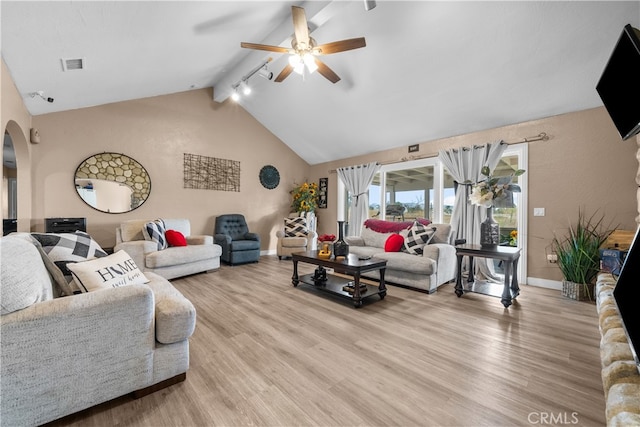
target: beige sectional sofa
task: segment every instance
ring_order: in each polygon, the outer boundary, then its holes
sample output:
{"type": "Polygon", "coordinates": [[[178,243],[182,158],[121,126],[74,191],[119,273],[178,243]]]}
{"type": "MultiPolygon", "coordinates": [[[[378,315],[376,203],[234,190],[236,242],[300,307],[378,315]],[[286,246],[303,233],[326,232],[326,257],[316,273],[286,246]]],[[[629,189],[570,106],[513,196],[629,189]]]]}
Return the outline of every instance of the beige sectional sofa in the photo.
{"type": "Polygon", "coordinates": [[[189,338],[195,329],[196,315],[194,306],[165,279],[151,272],[144,273],[149,282],[99,290],[59,298],[61,290],[51,275],[51,263],[45,266],[46,255],[26,237],[9,235],[0,239],[0,288],[1,296],[0,331],[2,342],[0,349],[0,412],[2,426],[29,426],[40,425],[131,392],[142,394],[183,380],[189,367],[189,338]]]}
{"type": "Polygon", "coordinates": [[[360,256],[370,256],[387,260],[387,266],[385,276],[387,282],[431,293],[435,292],[439,286],[455,279],[456,275],[456,248],[452,245],[453,231],[449,224],[429,224],[437,229],[430,244],[426,245],[422,255],[415,255],[404,252],[385,252],[385,242],[393,232],[377,232],[368,227],[366,222],[360,236],[349,236],[344,239],[349,245],[349,252],[360,256]]]}
{"type": "Polygon", "coordinates": [[[212,235],[191,235],[191,228],[189,219],[163,219],[167,230],[175,230],[181,232],[185,237],[188,245],[180,247],[169,247],[162,250],[158,250],[156,243],[145,239],[142,231],[143,225],[152,220],[143,219],[124,221],[116,230],[116,244],[113,251],[125,250],[142,270],[156,273],[167,279],[171,279],[197,273],[219,269],[222,250],[220,245],[214,244],[212,235]]]}
{"type": "Polygon", "coordinates": [[[602,378],[606,404],[606,417],[608,426],[640,426],[640,375],[624,331],[620,316],[613,295],[616,280],[610,273],[601,273],[598,278],[596,288],[596,299],[601,337],[600,347],[602,366],[602,378]]]}

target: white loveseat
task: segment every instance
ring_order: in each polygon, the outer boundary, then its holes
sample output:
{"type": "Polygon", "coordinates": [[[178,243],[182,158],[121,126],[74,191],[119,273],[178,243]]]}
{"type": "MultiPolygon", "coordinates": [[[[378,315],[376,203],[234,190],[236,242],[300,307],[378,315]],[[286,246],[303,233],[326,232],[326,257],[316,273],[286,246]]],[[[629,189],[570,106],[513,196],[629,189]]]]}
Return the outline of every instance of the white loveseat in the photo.
{"type": "MultiPolygon", "coordinates": [[[[363,228],[360,236],[353,236],[345,237],[345,241],[349,244],[349,252],[357,255],[368,256],[387,260],[387,266],[385,274],[385,280],[390,283],[399,285],[430,293],[435,292],[439,286],[456,278],[456,248],[452,245],[453,231],[449,224],[429,224],[436,229],[431,243],[425,246],[423,255],[415,255],[405,252],[385,252],[385,241],[395,232],[379,232],[367,227],[368,222],[373,224],[374,220],[368,220],[363,228]]],[[[380,224],[386,221],[375,220],[380,224]]]]}
{"type": "Polygon", "coordinates": [[[0,349],[0,413],[3,426],[27,426],[43,424],[131,392],[142,394],[184,380],[189,366],[189,338],[195,329],[196,315],[194,306],[165,279],[151,272],[144,273],[150,283],[130,285],[63,297],[54,297],[61,293],[44,264],[44,259],[34,243],[22,237],[7,236],[0,239],[1,302],[0,331],[2,342],[0,349]]]}
{"type": "Polygon", "coordinates": [[[145,239],[142,231],[143,225],[152,220],[126,220],[116,230],[116,244],[113,251],[125,250],[142,270],[156,273],[167,279],[171,279],[197,273],[215,270],[220,267],[221,246],[213,243],[213,236],[207,235],[191,235],[191,228],[189,219],[163,219],[166,230],[176,230],[184,235],[188,246],[170,247],[159,251],[156,243],[145,239]]]}

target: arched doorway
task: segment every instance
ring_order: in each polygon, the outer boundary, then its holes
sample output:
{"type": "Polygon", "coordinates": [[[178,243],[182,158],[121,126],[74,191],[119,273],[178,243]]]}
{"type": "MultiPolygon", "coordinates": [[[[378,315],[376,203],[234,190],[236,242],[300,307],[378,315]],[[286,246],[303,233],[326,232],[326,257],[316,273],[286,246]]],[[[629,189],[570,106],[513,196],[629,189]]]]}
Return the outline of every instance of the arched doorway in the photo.
{"type": "Polygon", "coordinates": [[[17,231],[31,231],[31,208],[32,204],[31,199],[31,173],[29,144],[27,136],[29,132],[25,133],[19,124],[13,120],[9,120],[6,125],[4,136],[3,146],[4,148],[4,141],[10,141],[14,152],[6,155],[3,149],[3,183],[2,212],[3,224],[5,219],[17,220],[17,231]],[[11,181],[7,178],[7,188],[4,187],[5,173],[4,159],[7,155],[13,158],[15,166],[13,171],[5,172],[8,177],[14,172],[15,181],[13,185],[8,183],[11,181]],[[9,206],[9,186],[14,185],[14,190],[15,198],[11,210],[9,206]],[[5,213],[5,198],[6,200],[7,209],[5,213]],[[15,216],[15,218],[9,218],[9,216],[15,216]]]}
{"type": "Polygon", "coordinates": [[[17,165],[15,151],[13,145],[12,139],[9,133],[5,131],[3,142],[3,178],[2,182],[3,190],[2,207],[3,229],[3,235],[7,235],[11,232],[17,231],[17,165]]]}

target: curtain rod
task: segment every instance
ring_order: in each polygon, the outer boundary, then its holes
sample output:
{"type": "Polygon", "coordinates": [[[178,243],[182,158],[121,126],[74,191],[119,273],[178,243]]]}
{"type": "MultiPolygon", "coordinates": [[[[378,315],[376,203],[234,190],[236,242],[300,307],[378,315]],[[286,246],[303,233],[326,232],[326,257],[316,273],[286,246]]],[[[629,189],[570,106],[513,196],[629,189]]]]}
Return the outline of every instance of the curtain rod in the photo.
{"type": "MultiPolygon", "coordinates": [[[[543,132],[535,136],[531,137],[525,137],[518,141],[504,142],[509,145],[513,144],[533,142],[540,141],[546,141],[550,139],[547,133],[543,132]]],[[[432,155],[415,156],[411,156],[403,157],[398,160],[382,162],[376,162],[380,165],[386,165],[400,163],[413,160],[419,160],[421,159],[435,157],[435,155],[431,154],[432,155]]],[[[335,169],[331,169],[328,173],[335,173],[338,171],[335,169]]]]}

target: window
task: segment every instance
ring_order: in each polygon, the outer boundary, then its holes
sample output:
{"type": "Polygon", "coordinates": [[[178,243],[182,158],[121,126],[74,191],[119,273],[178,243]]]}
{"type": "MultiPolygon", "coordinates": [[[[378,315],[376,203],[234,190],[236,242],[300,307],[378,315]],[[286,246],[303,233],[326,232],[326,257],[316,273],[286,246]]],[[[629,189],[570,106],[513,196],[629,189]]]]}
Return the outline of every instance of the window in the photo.
{"type": "MultiPolygon", "coordinates": [[[[434,157],[382,166],[369,189],[369,217],[396,221],[409,220],[422,217],[427,218],[436,223],[450,223],[455,196],[453,177],[447,172],[438,158],[434,157]]],[[[502,241],[507,242],[513,230],[517,236],[515,242],[518,247],[526,248],[527,173],[514,179],[513,183],[521,186],[522,192],[514,194],[514,208],[495,208],[494,217],[501,227],[502,241]]],[[[494,175],[507,175],[516,169],[527,169],[527,143],[511,145],[507,148],[494,172],[494,175]]],[[[338,180],[338,193],[343,195],[338,202],[338,219],[348,219],[349,197],[340,180],[338,180]]],[[[526,275],[526,256],[521,256],[518,266],[518,280],[523,282],[526,275]]]]}

